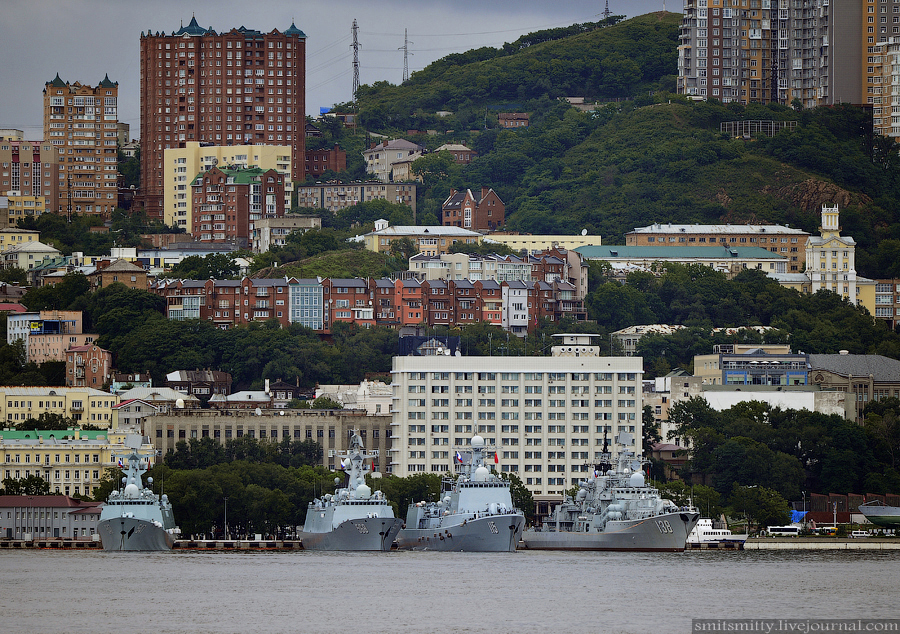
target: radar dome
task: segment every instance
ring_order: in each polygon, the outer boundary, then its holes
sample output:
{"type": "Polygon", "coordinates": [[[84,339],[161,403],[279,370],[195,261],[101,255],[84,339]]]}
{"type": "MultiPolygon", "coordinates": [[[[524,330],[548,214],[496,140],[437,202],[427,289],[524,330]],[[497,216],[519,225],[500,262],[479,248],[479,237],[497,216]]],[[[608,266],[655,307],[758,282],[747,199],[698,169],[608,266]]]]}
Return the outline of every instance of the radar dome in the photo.
{"type": "Polygon", "coordinates": [[[129,498],[137,498],[140,494],[139,489],[135,483],[129,483],[124,490],[124,497],[129,498]]]}
{"type": "Polygon", "coordinates": [[[631,475],[629,482],[629,486],[634,487],[645,487],[645,479],[643,473],[638,471],[631,475]]]}
{"type": "Polygon", "coordinates": [[[479,466],[475,471],[472,480],[476,482],[483,482],[487,480],[489,474],[489,470],[483,466],[479,466]]]}
{"type": "Polygon", "coordinates": [[[471,446],[474,448],[484,448],[485,444],[484,438],[479,435],[474,435],[471,440],[471,446]]]}
{"type": "Polygon", "coordinates": [[[371,489],[367,485],[363,484],[357,487],[355,491],[355,497],[358,499],[365,499],[371,497],[371,489]]]}

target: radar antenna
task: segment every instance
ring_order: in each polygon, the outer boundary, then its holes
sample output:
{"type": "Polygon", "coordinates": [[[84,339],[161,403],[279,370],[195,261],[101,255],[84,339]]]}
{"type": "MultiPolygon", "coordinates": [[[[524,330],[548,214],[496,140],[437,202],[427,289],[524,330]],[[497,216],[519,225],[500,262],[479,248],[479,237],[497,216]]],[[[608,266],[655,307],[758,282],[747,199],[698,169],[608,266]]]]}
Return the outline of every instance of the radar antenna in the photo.
{"type": "Polygon", "coordinates": [[[358,24],[356,19],[353,20],[351,31],[352,33],[352,42],[351,46],[353,50],[353,74],[352,97],[355,102],[359,86],[359,49],[361,46],[358,41],[358,24]]]}

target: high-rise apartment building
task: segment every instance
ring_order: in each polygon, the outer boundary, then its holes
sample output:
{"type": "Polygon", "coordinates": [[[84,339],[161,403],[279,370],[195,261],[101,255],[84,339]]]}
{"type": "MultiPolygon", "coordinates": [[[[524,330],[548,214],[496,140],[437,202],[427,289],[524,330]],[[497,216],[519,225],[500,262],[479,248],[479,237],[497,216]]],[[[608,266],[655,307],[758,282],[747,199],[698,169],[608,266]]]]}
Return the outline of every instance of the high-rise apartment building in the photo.
{"type": "Polygon", "coordinates": [[[166,149],[185,147],[191,141],[221,145],[278,145],[291,147],[292,181],[304,181],[305,148],[305,34],[294,25],[282,32],[275,30],[265,33],[240,27],[221,33],[200,26],[193,17],[190,24],[172,33],[141,33],[141,195],[139,202],[151,218],[164,218],[164,153],[166,149]]]}
{"type": "Polygon", "coordinates": [[[447,474],[457,469],[456,448],[464,448],[476,432],[497,450],[492,466],[498,471],[518,475],[537,501],[559,501],[566,490],[578,484],[605,452],[641,452],[642,424],[642,359],[638,357],[602,357],[587,335],[561,334],[549,357],[398,356],[393,359],[392,435],[394,439],[388,471],[400,476],[425,472],[447,474]]]}
{"type": "Polygon", "coordinates": [[[883,0],[685,0],[679,47],[677,92],[700,99],[717,99],[723,102],[791,104],[797,98],[805,108],[838,103],[866,103],[862,79],[867,68],[862,62],[882,35],[875,18],[883,19],[887,28],[888,8],[900,5],[883,0]]]}
{"type": "Polygon", "coordinates": [[[0,195],[8,196],[8,226],[15,227],[18,220],[31,216],[38,216],[47,211],[55,211],[55,205],[58,200],[57,188],[59,167],[58,168],[59,155],[56,148],[48,141],[27,141],[2,137],[0,141],[0,176],[0,195]]]}
{"type": "Polygon", "coordinates": [[[46,84],[43,93],[44,119],[44,140],[58,149],[59,163],[57,194],[55,200],[47,200],[47,211],[68,215],[85,214],[109,217],[117,204],[117,183],[118,171],[117,142],[118,114],[117,105],[118,85],[107,76],[95,87],[76,82],[72,84],[63,81],[58,75],[46,84]]]}
{"type": "MultiPolygon", "coordinates": [[[[872,91],[871,100],[873,111],[873,124],[876,133],[900,140],[900,36],[891,36],[888,41],[876,45],[874,55],[867,56],[874,64],[872,79],[870,86],[872,91]]],[[[900,30],[900,3],[891,7],[898,10],[890,15],[892,33],[896,29],[900,30]]]]}

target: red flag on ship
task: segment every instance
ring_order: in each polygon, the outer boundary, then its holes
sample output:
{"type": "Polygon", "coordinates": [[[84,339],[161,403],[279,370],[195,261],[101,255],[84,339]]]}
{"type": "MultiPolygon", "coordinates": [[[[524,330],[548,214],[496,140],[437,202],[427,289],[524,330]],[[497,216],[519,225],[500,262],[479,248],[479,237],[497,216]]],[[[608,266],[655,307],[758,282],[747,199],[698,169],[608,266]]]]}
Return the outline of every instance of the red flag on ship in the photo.
{"type": "Polygon", "coordinates": [[[498,464],[499,462],[499,458],[498,453],[495,452],[494,459],[495,464],[498,464]]]}

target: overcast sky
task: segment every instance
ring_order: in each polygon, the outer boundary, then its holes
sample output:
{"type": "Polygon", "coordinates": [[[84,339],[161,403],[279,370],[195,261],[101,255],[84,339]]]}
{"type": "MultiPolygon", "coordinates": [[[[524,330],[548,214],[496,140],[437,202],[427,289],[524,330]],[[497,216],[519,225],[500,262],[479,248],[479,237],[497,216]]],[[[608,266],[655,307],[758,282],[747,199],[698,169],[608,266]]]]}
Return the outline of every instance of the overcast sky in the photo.
{"type": "MultiPolygon", "coordinates": [[[[147,31],[172,33],[195,15],[200,25],[221,32],[242,26],[260,31],[285,30],[293,21],[307,36],[307,114],[318,115],[319,108],[350,100],[352,87],[351,24],[357,19],[360,48],[360,84],[384,80],[396,84],[402,82],[404,29],[408,29],[408,62],[410,74],[447,54],[485,46],[498,47],[530,31],[598,20],[606,0],[160,0],[3,0],[0,22],[0,128],[24,129],[28,140],[42,138],[42,89],[58,73],[64,81],[95,85],[106,76],[119,84],[119,120],[131,124],[131,137],[139,137],[140,34],[147,31]]],[[[608,0],[611,13],[632,17],[659,10],[680,11],[682,3],[674,0],[608,0]]]]}

